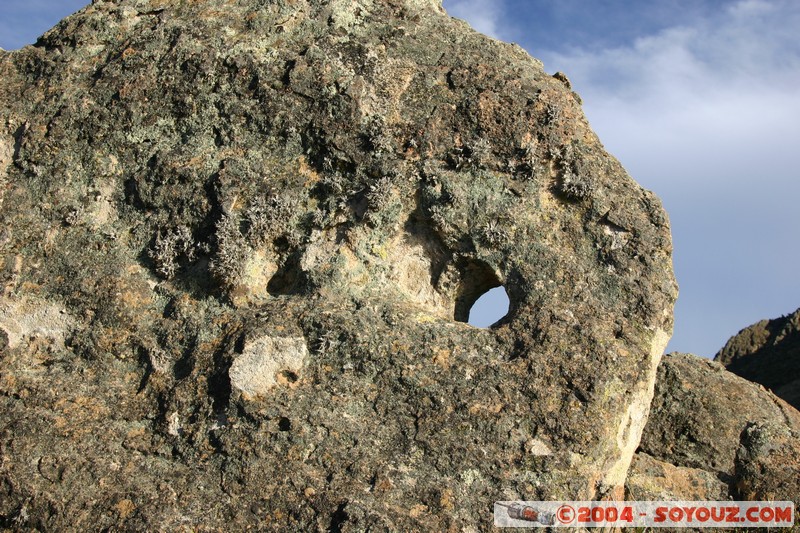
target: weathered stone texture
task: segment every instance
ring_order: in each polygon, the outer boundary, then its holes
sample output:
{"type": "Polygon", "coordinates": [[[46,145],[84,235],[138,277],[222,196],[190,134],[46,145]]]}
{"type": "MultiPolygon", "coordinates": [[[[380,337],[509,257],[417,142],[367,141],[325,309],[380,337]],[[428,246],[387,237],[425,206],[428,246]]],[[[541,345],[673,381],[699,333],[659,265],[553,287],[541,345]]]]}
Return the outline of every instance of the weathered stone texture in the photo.
{"type": "Polygon", "coordinates": [[[782,423],[756,423],[749,425],[743,432],[740,446],[737,452],[735,485],[737,493],[745,500],[771,501],[791,500],[797,503],[800,498],[800,432],[797,427],[791,428],[782,423]]]}
{"type": "Polygon", "coordinates": [[[630,497],[641,499],[660,499],[664,496],[680,500],[722,499],[749,500],[755,495],[771,495],[764,498],[800,502],[800,491],[797,484],[797,455],[800,450],[800,412],[761,386],[741,378],[727,371],[718,363],[692,355],[674,353],[664,357],[659,367],[654,398],[646,427],[627,482],[627,491],[630,497]]]}
{"type": "Polygon", "coordinates": [[[490,528],[491,502],[498,499],[601,498],[619,494],[644,425],[658,362],[671,331],[674,285],[668,220],[657,198],[637,185],[594,136],[564,76],[552,77],[519,47],[492,40],[449,18],[434,0],[196,0],[98,0],[19,52],[0,52],[0,228],[3,328],[8,338],[0,360],[0,451],[0,516],[6,524],[38,528],[255,528],[281,530],[470,530],[490,528]],[[502,283],[512,301],[509,315],[490,330],[463,323],[476,297],[502,283]],[[37,305],[40,321],[26,326],[13,310],[37,305]]]}
{"type": "Polygon", "coordinates": [[[721,480],[715,473],[703,469],[679,466],[656,459],[646,453],[638,452],[634,457],[626,483],[626,499],[633,501],[683,501],[726,500],[729,496],[729,485],[721,480]]]}
{"type": "Polygon", "coordinates": [[[721,363],[730,371],[747,379],[763,385],[796,408],[800,409],[800,309],[790,315],[770,320],[763,320],[744,329],[730,339],[714,358],[721,363]]]}

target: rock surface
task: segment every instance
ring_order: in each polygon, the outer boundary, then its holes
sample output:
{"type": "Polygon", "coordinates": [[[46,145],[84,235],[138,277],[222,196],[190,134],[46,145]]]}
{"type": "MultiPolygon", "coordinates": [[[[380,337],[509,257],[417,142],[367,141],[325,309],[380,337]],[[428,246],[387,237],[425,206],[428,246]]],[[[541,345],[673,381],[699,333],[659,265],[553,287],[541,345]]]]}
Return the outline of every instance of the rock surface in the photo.
{"type": "MultiPolygon", "coordinates": [[[[800,431],[780,423],[756,423],[748,425],[742,435],[741,444],[736,457],[736,473],[735,484],[736,490],[742,499],[766,501],[792,500],[797,505],[800,500],[800,431]]],[[[800,526],[800,516],[795,520],[800,526]]]]}
{"type": "Polygon", "coordinates": [[[630,497],[643,500],[662,499],[695,500],[718,499],[751,500],[753,495],[771,495],[767,498],[800,502],[799,472],[797,459],[800,455],[800,412],[762,387],[726,371],[721,364],[692,355],[674,353],[664,357],[659,367],[654,398],[646,427],[627,482],[627,491],[630,497]]]}
{"type": "Polygon", "coordinates": [[[6,527],[49,529],[126,529],[411,530],[468,531],[490,528],[492,501],[516,499],[596,499],[619,494],[647,417],[658,361],[670,335],[675,295],[668,221],[655,195],[641,189],[593,135],[564,76],[552,77],[520,48],[484,37],[446,15],[435,0],[98,0],[19,52],[0,51],[0,259],[2,271],[0,390],[0,521],[6,527]],[[510,314],[491,330],[464,324],[473,302],[485,291],[502,283],[511,299],[510,314]]]}
{"type": "Polygon", "coordinates": [[[715,358],[730,371],[746,379],[763,385],[796,408],[800,409],[800,308],[790,315],[771,320],[763,320],[742,330],[728,341],[715,358]]]}
{"type": "Polygon", "coordinates": [[[729,496],[730,487],[713,472],[699,468],[677,466],[671,463],[659,460],[643,452],[636,452],[626,483],[626,499],[633,501],[657,501],[662,500],[683,501],[726,500],[729,496]]]}

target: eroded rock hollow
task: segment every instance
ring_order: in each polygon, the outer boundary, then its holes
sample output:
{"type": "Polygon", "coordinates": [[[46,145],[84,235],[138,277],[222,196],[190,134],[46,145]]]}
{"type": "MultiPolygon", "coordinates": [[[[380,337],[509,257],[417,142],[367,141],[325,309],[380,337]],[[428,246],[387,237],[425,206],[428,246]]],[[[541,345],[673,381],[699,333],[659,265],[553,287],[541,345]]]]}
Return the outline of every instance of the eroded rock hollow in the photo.
{"type": "Polygon", "coordinates": [[[647,418],[658,362],[671,332],[674,285],[668,220],[657,198],[636,184],[593,134],[564,75],[553,77],[521,48],[487,38],[447,15],[436,0],[97,0],[21,51],[0,52],[0,260],[2,265],[0,406],[4,419],[0,436],[0,515],[6,523],[41,528],[260,528],[282,530],[471,530],[490,528],[492,501],[512,499],[597,499],[619,495],[647,418]],[[470,306],[482,293],[502,284],[511,301],[509,314],[491,329],[467,325],[470,306]]]}

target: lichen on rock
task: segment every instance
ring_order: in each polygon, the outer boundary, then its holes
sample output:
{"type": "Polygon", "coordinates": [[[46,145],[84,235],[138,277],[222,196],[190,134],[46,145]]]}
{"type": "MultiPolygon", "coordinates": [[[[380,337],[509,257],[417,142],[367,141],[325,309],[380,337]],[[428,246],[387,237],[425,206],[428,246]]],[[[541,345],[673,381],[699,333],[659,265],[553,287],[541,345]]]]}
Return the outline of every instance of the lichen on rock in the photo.
{"type": "Polygon", "coordinates": [[[642,500],[674,499],[691,501],[700,500],[799,500],[797,455],[800,450],[800,412],[760,386],[725,370],[721,364],[689,354],[674,353],[664,357],[660,365],[648,423],[645,429],[626,484],[629,497],[642,500]]]}
{"type": "Polygon", "coordinates": [[[278,530],[486,530],[490,502],[501,499],[592,499],[619,496],[650,406],[658,361],[671,332],[676,287],[672,273],[669,223],[657,197],[636,184],[593,134],[572,90],[519,47],[491,39],[448,17],[435,0],[284,1],[272,0],[100,0],[61,22],[32,46],[0,54],[0,142],[14,146],[5,171],[0,249],[6,291],[14,297],[36,299],[73,317],[63,347],[44,357],[27,341],[4,350],[0,402],[9,424],[0,437],[8,459],[0,473],[0,517],[33,528],[254,528],[278,530]],[[466,325],[470,307],[483,292],[500,284],[510,296],[510,312],[493,329],[466,325]]]}
{"type": "Polygon", "coordinates": [[[800,309],[788,315],[770,320],[763,320],[744,329],[732,337],[716,355],[714,359],[724,365],[728,370],[749,380],[761,384],[796,408],[800,410],[800,309]]]}

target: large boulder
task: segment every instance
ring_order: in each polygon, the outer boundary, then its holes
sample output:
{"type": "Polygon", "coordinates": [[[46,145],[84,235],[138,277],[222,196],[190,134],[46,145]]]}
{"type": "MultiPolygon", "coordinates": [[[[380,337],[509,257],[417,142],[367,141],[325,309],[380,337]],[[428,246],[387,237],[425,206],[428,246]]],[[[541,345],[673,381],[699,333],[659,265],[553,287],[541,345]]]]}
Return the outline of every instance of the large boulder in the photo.
{"type": "MultiPolygon", "coordinates": [[[[751,423],[743,432],[739,449],[737,450],[735,488],[739,497],[744,500],[776,501],[787,500],[794,501],[796,505],[800,505],[800,430],[778,422],[766,423],[751,423]]],[[[800,516],[797,521],[800,526],[800,516]]]]}
{"type": "Polygon", "coordinates": [[[770,499],[800,501],[800,492],[797,481],[800,477],[796,457],[800,456],[800,412],[761,386],[730,373],[719,363],[688,354],[673,353],[664,357],[659,367],[655,393],[648,422],[627,481],[627,491],[630,498],[642,500],[770,499]]]}
{"type": "Polygon", "coordinates": [[[795,407],[800,409],[800,308],[790,315],[770,320],[763,320],[744,329],[730,339],[716,355],[714,359],[722,364],[730,371],[746,379],[763,385],[795,407]]]}
{"type": "Polygon", "coordinates": [[[644,452],[637,452],[632,463],[626,483],[626,495],[628,500],[639,501],[682,501],[725,500],[729,498],[730,486],[714,472],[700,468],[678,466],[667,461],[657,459],[644,452]]]}
{"type": "Polygon", "coordinates": [[[0,259],[2,266],[0,393],[2,466],[0,472],[0,519],[5,526],[42,529],[90,529],[471,530],[489,528],[492,501],[515,499],[597,499],[619,495],[646,420],[658,363],[671,331],[675,296],[668,220],[657,198],[637,185],[593,134],[564,75],[551,76],[519,47],[487,38],[445,14],[436,0],[97,0],[21,51],[0,53],[0,259]],[[511,301],[510,314],[489,330],[466,325],[470,307],[483,292],[502,284],[511,301]]]}

